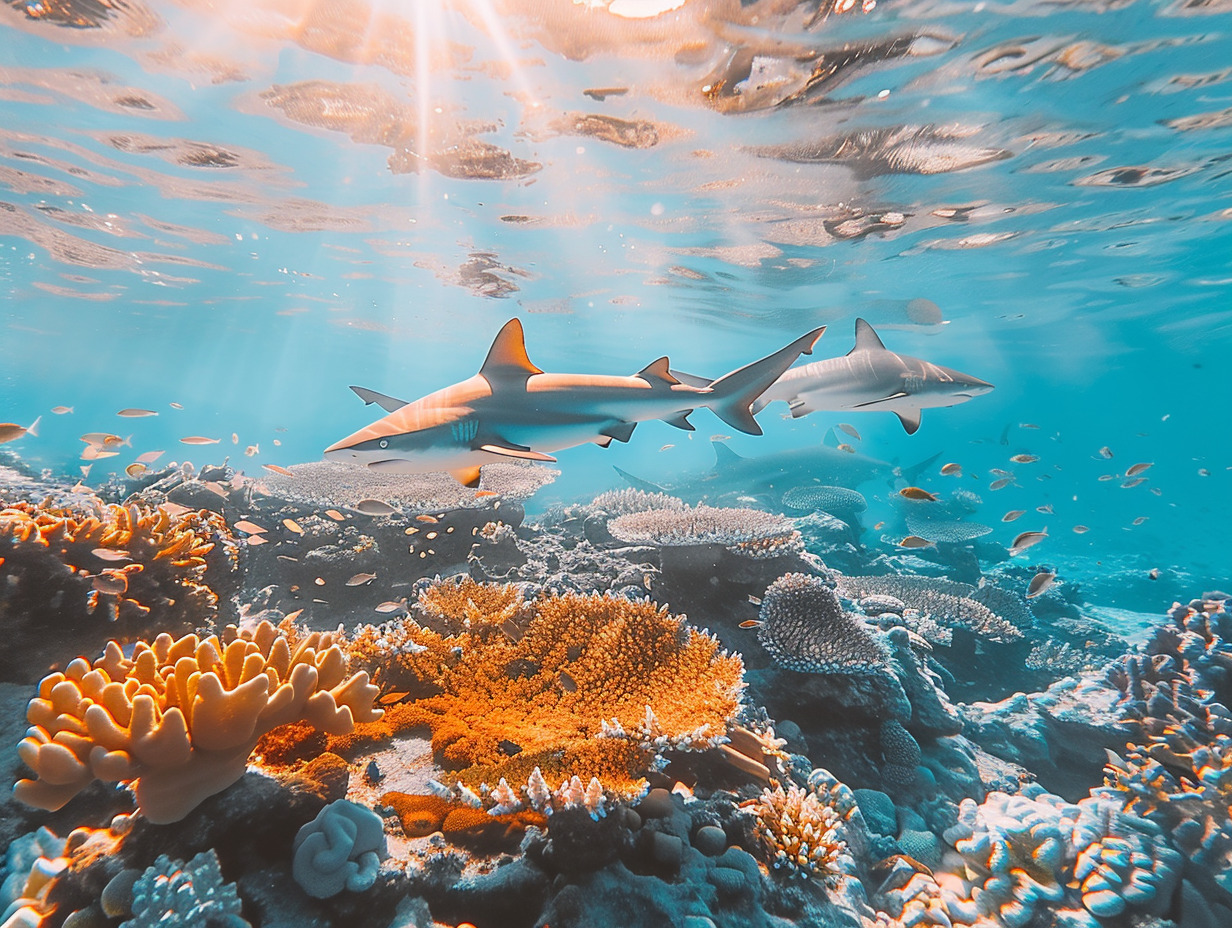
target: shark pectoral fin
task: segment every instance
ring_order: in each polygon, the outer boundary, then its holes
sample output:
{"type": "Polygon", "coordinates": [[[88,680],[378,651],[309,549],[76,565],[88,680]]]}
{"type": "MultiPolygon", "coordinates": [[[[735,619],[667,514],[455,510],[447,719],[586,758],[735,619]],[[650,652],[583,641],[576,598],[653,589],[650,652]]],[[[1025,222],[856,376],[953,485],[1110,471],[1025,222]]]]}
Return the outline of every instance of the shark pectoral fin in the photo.
{"type": "Polygon", "coordinates": [[[480,466],[474,466],[450,470],[449,474],[459,483],[470,488],[474,488],[479,485],[481,474],[481,470],[480,466]]]}
{"type": "Polygon", "coordinates": [[[688,431],[695,431],[695,427],[688,421],[688,417],[694,410],[688,410],[673,416],[662,418],[664,422],[677,428],[688,431]]]}
{"type": "Polygon", "coordinates": [[[675,385],[681,382],[670,372],[670,363],[668,358],[664,356],[652,362],[635,375],[652,384],[657,384],[675,385]]]}
{"type": "Polygon", "coordinates": [[[861,318],[857,318],[855,325],[855,345],[851,351],[873,350],[880,351],[886,350],[878,335],[869,323],[861,318]]]}
{"type": "Polygon", "coordinates": [[[376,404],[387,412],[393,412],[409,404],[405,401],[358,386],[351,385],[350,389],[367,405],[376,404]]]}
{"type": "Polygon", "coordinates": [[[909,411],[895,411],[903,427],[907,434],[912,435],[919,429],[921,421],[921,414],[920,410],[913,410],[909,411]]]}
{"type": "Polygon", "coordinates": [[[547,454],[518,446],[494,444],[481,444],[478,449],[490,453],[525,460],[545,462],[556,462],[556,458],[547,454]]]}
{"type": "Polygon", "coordinates": [[[494,387],[496,381],[515,379],[523,381],[531,375],[543,373],[530,361],[525,348],[524,334],[521,321],[515,318],[508,321],[499,331],[479,372],[494,387]]]}
{"type": "Polygon", "coordinates": [[[789,407],[792,419],[803,417],[815,411],[807,402],[798,398],[789,401],[789,407]]]}
{"type": "Polygon", "coordinates": [[[620,421],[607,426],[600,430],[600,434],[621,442],[628,442],[632,436],[636,423],[620,421]]]}
{"type": "Polygon", "coordinates": [[[693,387],[701,389],[709,387],[712,381],[708,378],[698,376],[679,371],[672,370],[668,372],[675,378],[677,382],[693,387]]]}

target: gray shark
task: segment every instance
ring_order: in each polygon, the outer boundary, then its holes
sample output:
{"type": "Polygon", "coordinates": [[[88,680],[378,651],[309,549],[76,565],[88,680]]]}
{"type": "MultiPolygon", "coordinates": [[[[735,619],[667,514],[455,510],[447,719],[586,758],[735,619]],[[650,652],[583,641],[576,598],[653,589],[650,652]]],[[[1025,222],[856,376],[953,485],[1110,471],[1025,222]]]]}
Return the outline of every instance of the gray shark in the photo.
{"type": "Polygon", "coordinates": [[[481,465],[508,460],[556,461],[551,452],[591,442],[607,447],[613,440],[628,441],[638,422],[659,419],[684,430],[694,430],[687,417],[698,407],[707,407],[730,426],[750,434],[762,434],[751,412],[752,403],[802,354],[809,354],[825,328],[819,327],[772,354],[702,386],[687,385],[672,375],[667,357],[659,358],[632,376],[544,373],[527,356],[521,322],[515,318],[508,321],[499,332],[478,375],[409,403],[358,386],[351,389],[367,403],[376,403],[389,414],[325,450],[326,459],[364,465],[387,474],[447,471],[466,486],[478,485],[481,465]]]}
{"type": "MultiPolygon", "coordinates": [[[[871,325],[863,319],[857,319],[855,325],[855,346],[846,356],[813,362],[787,371],[753,405],[754,413],[777,400],[787,401],[792,418],[799,418],[815,411],[890,411],[896,414],[908,434],[913,434],[919,429],[922,409],[957,405],[994,389],[993,385],[968,374],[886,349],[871,325]]],[[[706,379],[673,371],[684,382],[700,386],[706,379]]]]}
{"type": "Polygon", "coordinates": [[[712,504],[727,502],[738,496],[764,497],[776,507],[784,492],[795,487],[823,484],[853,488],[870,481],[893,481],[897,469],[889,463],[819,444],[753,457],[742,457],[721,441],[712,441],[716,462],[710,472],[685,478],[680,484],[665,488],[616,468],[617,472],[634,487],[653,492],[667,492],[692,502],[706,501],[712,504]]]}

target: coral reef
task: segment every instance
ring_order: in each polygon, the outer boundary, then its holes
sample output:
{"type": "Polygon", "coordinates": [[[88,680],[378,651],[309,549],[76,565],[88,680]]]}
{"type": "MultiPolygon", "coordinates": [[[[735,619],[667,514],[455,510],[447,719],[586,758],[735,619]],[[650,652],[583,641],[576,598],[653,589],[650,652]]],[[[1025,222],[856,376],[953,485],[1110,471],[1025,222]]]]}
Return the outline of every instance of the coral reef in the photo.
{"type": "Polygon", "coordinates": [[[831,806],[822,802],[817,795],[790,783],[785,791],[781,786],[765,790],[750,809],[756,817],[756,831],[768,854],[771,866],[826,880],[833,880],[838,873],[837,862],[847,847],[838,833],[840,817],[831,806]]]}
{"type": "Polygon", "coordinates": [[[313,633],[302,636],[294,629],[263,622],[252,630],[229,626],[220,637],[158,635],[152,645],[140,641],[129,657],[114,640],[92,664],[81,657],[43,679],[26,712],[32,727],[17,752],[38,778],[20,780],[14,789],[18,800],[50,811],[63,806],[94,779],[131,784],[138,809],[152,822],[176,822],[205,798],[228,787],[243,775],[249,755],[262,734],[278,726],[300,720],[334,735],[351,731],[355,723],[377,721],[383,713],[371,705],[377,692],[363,671],[348,676],[345,655],[329,636],[313,633]]]}
{"type": "Polygon", "coordinates": [[[779,578],[767,590],[761,604],[761,624],[758,630],[758,639],[782,667],[808,672],[852,674],[885,672],[888,668],[889,652],[872,630],[855,616],[845,612],[834,589],[820,578],[792,572],[779,578]]]}
{"type": "Polygon", "coordinates": [[[249,924],[241,915],[241,902],[234,884],[223,882],[217,857],[213,851],[203,851],[187,862],[160,855],[153,864],[142,873],[132,887],[132,918],[122,923],[122,928],[188,928],[207,924],[219,928],[249,928],[249,924]]]}
{"type": "Polygon", "coordinates": [[[88,497],[64,506],[49,497],[39,504],[17,500],[0,511],[0,618],[9,636],[0,664],[0,679],[32,682],[64,648],[64,638],[85,653],[97,652],[108,638],[132,639],[152,628],[181,632],[212,624],[227,613],[226,598],[237,585],[238,544],[219,515],[203,510],[174,513],[170,507],[106,504],[88,497]],[[57,628],[57,640],[44,635],[47,627],[57,628]]]}
{"type": "Polygon", "coordinates": [[[790,552],[799,545],[799,537],[789,521],[768,512],[752,509],[720,508],[701,505],[692,508],[654,509],[622,515],[612,520],[607,527],[614,537],[629,544],[646,544],[664,548],[709,545],[719,545],[747,557],[771,557],[790,552]]]}
{"type": "Polygon", "coordinates": [[[383,819],[371,810],[345,799],[338,799],[326,806],[313,821],[301,827],[296,836],[292,849],[293,856],[292,875],[306,893],[316,898],[328,898],[346,890],[357,892],[370,888],[376,881],[380,861],[388,855],[386,845],[383,819]]]}
{"type": "Polygon", "coordinates": [[[974,597],[975,588],[966,584],[933,578],[901,575],[897,576],[858,576],[839,575],[835,577],[840,594],[858,600],[871,595],[888,595],[900,600],[907,606],[943,625],[966,628],[987,641],[1011,641],[1022,637],[1022,630],[1006,617],[999,615],[974,597]]]}

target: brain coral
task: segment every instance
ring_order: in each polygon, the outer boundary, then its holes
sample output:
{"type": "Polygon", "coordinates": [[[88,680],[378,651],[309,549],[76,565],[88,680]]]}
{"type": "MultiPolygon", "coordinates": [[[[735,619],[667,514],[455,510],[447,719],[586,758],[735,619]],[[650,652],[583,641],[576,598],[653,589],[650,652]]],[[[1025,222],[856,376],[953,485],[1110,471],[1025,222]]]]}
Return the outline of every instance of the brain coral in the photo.
{"type": "Polygon", "coordinates": [[[381,858],[387,855],[383,819],[372,810],[342,798],[326,805],[313,821],[302,826],[297,833],[293,845],[292,875],[302,888],[314,898],[328,898],[345,890],[360,891],[370,888],[376,881],[381,858]]]}
{"type": "Polygon", "coordinates": [[[627,543],[671,547],[706,545],[722,545],[737,553],[752,557],[764,557],[787,553],[799,546],[799,536],[790,521],[778,515],[755,509],[721,508],[700,505],[694,508],[656,509],[619,516],[609,523],[608,530],[616,538],[627,543]]]}
{"type": "Polygon", "coordinates": [[[114,640],[92,665],[83,658],[74,659],[64,671],[45,676],[26,713],[31,726],[17,751],[38,778],[20,780],[13,789],[19,801],[51,811],[60,808],[94,779],[131,784],[139,810],[154,824],[178,821],[205,798],[228,787],[243,775],[250,752],[261,736],[277,726],[300,720],[331,734],[351,732],[355,721],[376,721],[382,713],[371,706],[377,692],[363,672],[347,676],[347,658],[329,636],[314,632],[294,641],[295,629],[263,622],[254,629],[240,631],[229,625],[221,638],[159,635],[151,645],[140,641],[129,658],[114,640]]]}
{"type": "Polygon", "coordinates": [[[798,573],[789,573],[775,581],[764,593],[760,613],[759,640],[779,664],[789,669],[820,673],[880,673],[886,670],[889,657],[888,651],[875,634],[857,617],[844,612],[837,594],[823,579],[798,573]]]}
{"type": "Polygon", "coordinates": [[[403,656],[408,669],[437,693],[393,707],[389,718],[372,729],[375,737],[423,725],[431,729],[434,750],[456,778],[476,790],[505,778],[511,783],[526,783],[537,766],[553,786],[577,776],[583,783],[595,777],[614,795],[636,795],[645,787],[642,775],[669,749],[701,749],[715,745],[741,704],[743,668],[740,658],[720,651],[718,640],[655,605],[611,596],[545,595],[530,603],[530,619],[498,619],[510,606],[518,613],[525,607],[503,587],[446,582],[423,597],[432,604],[454,601],[452,627],[424,627],[408,616],[401,633],[416,652],[403,656]],[[464,598],[475,610],[469,619],[458,619],[458,600],[464,598]]]}

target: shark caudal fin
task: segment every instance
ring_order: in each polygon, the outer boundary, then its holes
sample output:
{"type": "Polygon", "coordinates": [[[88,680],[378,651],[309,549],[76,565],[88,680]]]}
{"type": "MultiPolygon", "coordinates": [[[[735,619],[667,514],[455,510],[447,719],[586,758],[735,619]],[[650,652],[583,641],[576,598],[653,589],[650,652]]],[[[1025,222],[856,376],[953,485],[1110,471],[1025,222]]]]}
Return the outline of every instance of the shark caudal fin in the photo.
{"type": "Polygon", "coordinates": [[[802,354],[811,354],[813,347],[825,331],[825,325],[812,331],[770,355],[725,375],[709,384],[711,395],[697,397],[727,424],[748,434],[761,435],[762,430],[753,417],[751,406],[802,354]]]}

